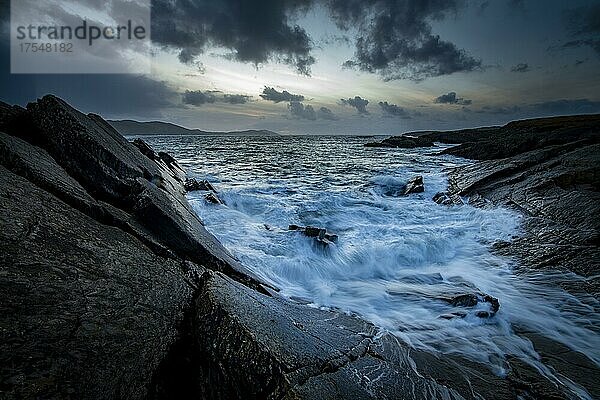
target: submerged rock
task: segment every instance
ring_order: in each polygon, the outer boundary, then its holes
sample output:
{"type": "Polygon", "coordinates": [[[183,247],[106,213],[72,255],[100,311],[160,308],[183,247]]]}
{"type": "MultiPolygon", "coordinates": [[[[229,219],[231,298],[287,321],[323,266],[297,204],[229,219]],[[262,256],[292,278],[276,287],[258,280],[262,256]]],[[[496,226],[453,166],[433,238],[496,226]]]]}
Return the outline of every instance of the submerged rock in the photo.
{"type": "Polygon", "coordinates": [[[450,299],[448,301],[451,305],[459,307],[471,307],[475,306],[478,302],[478,297],[474,294],[463,294],[465,295],[460,295],[450,299]]]}
{"type": "Polygon", "coordinates": [[[214,204],[224,204],[224,203],[215,193],[209,192],[211,193],[206,194],[204,198],[207,202],[214,204]]]}
{"type": "Polygon", "coordinates": [[[304,227],[292,224],[293,225],[289,225],[288,230],[293,231],[297,231],[302,232],[305,236],[310,237],[316,238],[320,242],[325,244],[336,243],[338,240],[338,235],[329,232],[325,229],[316,227],[308,226],[304,227]]]}
{"type": "MultiPolygon", "coordinates": [[[[480,318],[489,318],[494,316],[498,311],[500,307],[499,299],[489,295],[481,293],[467,293],[451,297],[443,297],[442,300],[455,307],[472,308],[482,303],[487,303],[491,306],[489,311],[483,310],[479,310],[475,311],[475,315],[480,318]]],[[[442,315],[438,318],[448,319],[452,319],[456,317],[463,318],[467,316],[467,313],[463,311],[456,311],[451,313],[442,315]]]]}
{"type": "Polygon", "coordinates": [[[419,175],[418,175],[409,180],[405,186],[403,194],[406,195],[414,193],[420,193],[424,192],[424,188],[423,177],[419,175]]]}

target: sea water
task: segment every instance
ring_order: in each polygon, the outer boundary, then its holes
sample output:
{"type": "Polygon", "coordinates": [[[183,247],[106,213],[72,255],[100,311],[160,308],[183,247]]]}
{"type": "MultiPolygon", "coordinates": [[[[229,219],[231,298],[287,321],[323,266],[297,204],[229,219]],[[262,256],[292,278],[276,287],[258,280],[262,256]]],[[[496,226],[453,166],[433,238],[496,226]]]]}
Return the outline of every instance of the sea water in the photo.
{"type": "Polygon", "coordinates": [[[585,393],[541,364],[531,342],[515,333],[516,329],[539,333],[583,353],[600,366],[600,322],[598,301],[590,297],[573,296],[557,287],[556,280],[578,281],[584,278],[554,272],[514,273],[516,260],[499,257],[490,251],[492,243],[511,240],[520,234],[520,215],[505,208],[480,209],[467,204],[449,207],[436,204],[431,199],[434,194],[447,188],[447,170],[473,161],[437,154],[444,146],[419,149],[365,148],[364,143],[378,138],[326,136],[247,137],[221,136],[171,137],[145,137],[152,147],[172,153],[194,178],[210,180],[226,205],[214,205],[204,201],[202,192],[192,192],[188,196],[193,207],[206,226],[234,256],[257,275],[280,290],[281,295],[314,307],[333,308],[358,315],[414,347],[444,354],[458,354],[486,364],[498,375],[506,374],[506,355],[520,357],[553,379],[560,379],[582,397],[588,397],[585,393]],[[490,303],[481,302],[473,307],[456,307],[443,299],[466,293],[484,293],[499,299],[500,309],[492,318],[479,318],[476,311],[490,311],[490,303]],[[322,227],[340,236],[337,243],[324,246],[313,239],[287,229],[289,224],[322,227]],[[402,196],[405,181],[417,175],[423,176],[425,192],[402,196]],[[465,317],[449,317],[458,312],[465,317]]]}

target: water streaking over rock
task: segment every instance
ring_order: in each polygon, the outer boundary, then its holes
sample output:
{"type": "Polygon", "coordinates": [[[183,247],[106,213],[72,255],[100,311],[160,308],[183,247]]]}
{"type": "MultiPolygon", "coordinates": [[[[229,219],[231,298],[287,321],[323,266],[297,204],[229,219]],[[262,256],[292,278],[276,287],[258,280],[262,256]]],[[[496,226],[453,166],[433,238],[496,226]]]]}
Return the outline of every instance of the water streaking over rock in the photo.
{"type": "MultiPolygon", "coordinates": [[[[597,302],[594,298],[575,297],[551,284],[558,280],[578,281],[578,276],[555,273],[517,274],[512,272],[513,260],[490,253],[492,243],[509,241],[519,234],[519,215],[503,208],[481,209],[467,205],[446,207],[437,204],[430,199],[448,186],[445,169],[470,162],[449,155],[435,156],[441,147],[398,150],[364,148],[367,138],[335,137],[213,137],[209,138],[155,137],[147,140],[154,148],[169,150],[197,179],[208,179],[217,189],[225,205],[208,204],[202,192],[188,194],[193,206],[209,230],[237,257],[256,274],[281,289],[282,295],[320,307],[335,307],[364,317],[415,347],[462,355],[487,364],[499,375],[506,373],[506,355],[522,358],[549,376],[565,381],[543,365],[529,340],[514,332],[534,332],[550,338],[586,355],[600,365],[597,302]],[[287,229],[289,224],[322,227],[340,236],[338,242],[324,247],[308,237],[287,229]],[[423,175],[425,192],[403,196],[404,184],[415,175],[423,175]],[[485,295],[498,299],[500,306],[496,313],[491,302],[483,300],[485,295]]],[[[575,385],[570,385],[581,397],[588,396],[575,385]]]]}

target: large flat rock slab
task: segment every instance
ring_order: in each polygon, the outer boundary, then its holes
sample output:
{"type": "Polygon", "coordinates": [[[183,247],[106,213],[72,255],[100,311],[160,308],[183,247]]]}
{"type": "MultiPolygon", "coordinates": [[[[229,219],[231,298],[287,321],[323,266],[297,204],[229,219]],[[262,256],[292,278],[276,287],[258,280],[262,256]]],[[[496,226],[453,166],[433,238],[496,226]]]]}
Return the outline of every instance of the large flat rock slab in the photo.
{"type": "Polygon", "coordinates": [[[483,366],[460,358],[434,356],[428,353],[412,349],[398,339],[357,317],[340,312],[317,309],[261,294],[219,273],[206,272],[201,279],[202,287],[197,298],[193,321],[190,328],[194,332],[195,344],[202,359],[215,361],[203,363],[196,376],[210,391],[206,397],[228,399],[256,398],[313,399],[359,399],[478,398],[515,398],[517,393],[507,380],[495,376],[483,366]]]}

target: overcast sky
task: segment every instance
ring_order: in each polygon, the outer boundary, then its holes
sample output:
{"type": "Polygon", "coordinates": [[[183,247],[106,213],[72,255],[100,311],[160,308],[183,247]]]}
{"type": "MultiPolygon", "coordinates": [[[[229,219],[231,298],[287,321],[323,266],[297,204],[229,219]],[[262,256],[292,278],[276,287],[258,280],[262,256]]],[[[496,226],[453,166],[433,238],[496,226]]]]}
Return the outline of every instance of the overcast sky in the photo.
{"type": "Polygon", "coordinates": [[[153,0],[152,5],[152,75],[10,75],[8,44],[9,1],[2,0],[2,44],[0,50],[0,100],[23,105],[48,92],[59,95],[84,112],[97,112],[108,118],[131,118],[141,120],[162,120],[207,130],[266,129],[292,134],[395,134],[411,130],[446,129],[497,124],[524,117],[600,112],[600,1],[524,0],[467,1],[453,0],[271,0],[261,1],[227,0],[153,0]]]}

